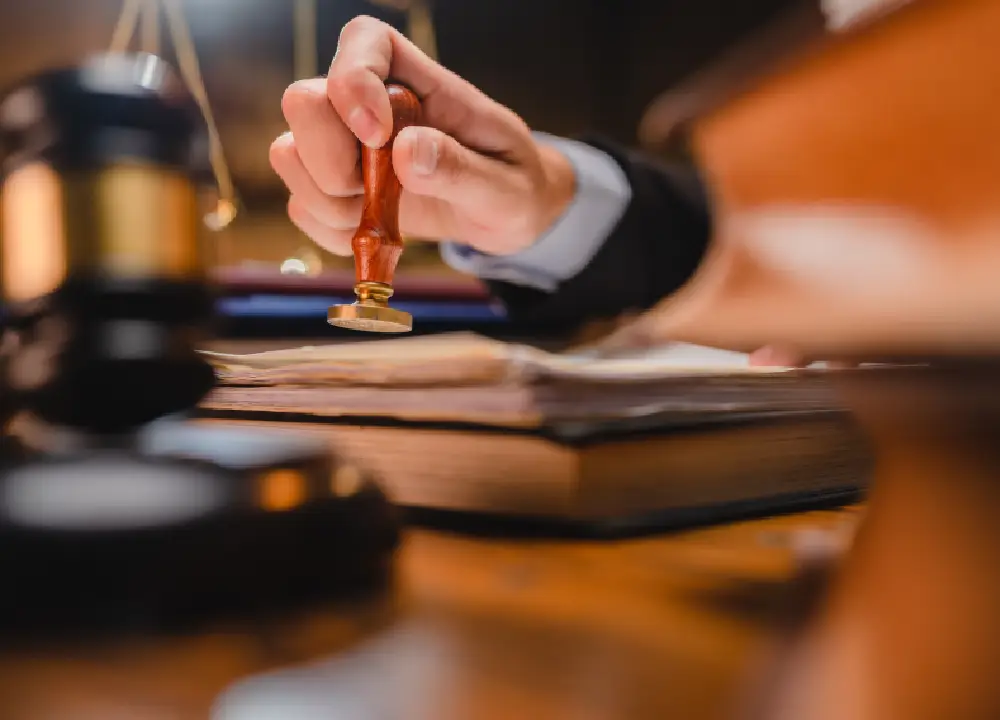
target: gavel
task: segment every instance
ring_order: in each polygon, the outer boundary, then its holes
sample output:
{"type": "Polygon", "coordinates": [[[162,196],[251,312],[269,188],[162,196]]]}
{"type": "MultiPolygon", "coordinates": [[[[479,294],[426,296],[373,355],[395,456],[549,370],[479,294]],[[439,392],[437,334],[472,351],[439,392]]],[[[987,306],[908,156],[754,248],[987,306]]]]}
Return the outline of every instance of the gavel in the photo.
{"type": "Polygon", "coordinates": [[[214,292],[207,280],[198,228],[198,187],[191,177],[203,134],[196,105],[168,67],[155,56],[100,56],[76,67],[54,70],[25,80],[0,100],[0,143],[3,149],[2,193],[3,241],[0,251],[0,281],[8,333],[17,337],[4,378],[7,399],[49,424],[105,435],[127,433],[154,420],[193,408],[215,384],[213,370],[197,352],[194,344],[208,335],[214,312],[214,292]]]}
{"type": "Polygon", "coordinates": [[[354,290],[358,300],[353,304],[332,306],[328,313],[328,322],[335,326],[369,332],[394,333],[412,330],[412,318],[408,313],[388,306],[388,301],[393,293],[392,284],[395,270],[404,248],[399,228],[399,207],[402,188],[392,165],[392,150],[396,136],[403,128],[418,124],[421,119],[420,101],[412,91],[402,85],[390,82],[387,87],[392,113],[393,125],[389,140],[379,149],[362,146],[361,161],[364,190],[364,200],[361,221],[352,241],[355,264],[356,282],[354,290]]]}
{"type": "Polygon", "coordinates": [[[395,514],[370,473],[332,452],[326,440],[293,433],[192,420],[200,401],[215,385],[215,374],[198,349],[210,335],[216,295],[200,247],[199,181],[204,164],[206,129],[193,99],[166,63],[151,55],[109,55],[30,77],[0,97],[0,211],[4,225],[0,253],[0,287],[6,341],[0,367],[0,578],[0,637],[30,640],[76,633],[156,632],[239,618],[270,616],[339,597],[380,592],[389,576],[399,528],[395,514]]]}

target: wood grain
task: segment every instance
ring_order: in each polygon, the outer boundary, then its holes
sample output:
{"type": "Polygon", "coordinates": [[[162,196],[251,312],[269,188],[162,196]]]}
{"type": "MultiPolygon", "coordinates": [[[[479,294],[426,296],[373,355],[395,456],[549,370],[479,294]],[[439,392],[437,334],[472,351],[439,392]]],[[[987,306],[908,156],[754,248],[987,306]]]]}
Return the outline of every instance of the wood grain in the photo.
{"type": "Polygon", "coordinates": [[[390,83],[387,87],[393,118],[393,128],[389,141],[376,150],[363,145],[361,158],[364,189],[364,202],[361,222],[352,242],[357,282],[374,282],[392,286],[395,268],[404,249],[399,228],[399,205],[402,188],[392,166],[392,150],[396,136],[403,128],[418,124],[421,118],[420,102],[414,93],[401,85],[390,83]]]}
{"type": "Polygon", "coordinates": [[[793,537],[800,530],[842,530],[854,524],[855,512],[813,513],[665,536],[611,543],[475,538],[425,530],[409,531],[399,557],[399,593],[379,606],[337,609],[270,627],[226,628],[201,636],[159,641],[141,638],[126,643],[18,652],[0,649],[0,717],[4,720],[73,720],[91,718],[243,720],[279,707],[285,720],[321,717],[458,720],[591,720],[728,719],[741,709],[748,669],[753,669],[777,631],[773,620],[794,584],[793,537]]]}

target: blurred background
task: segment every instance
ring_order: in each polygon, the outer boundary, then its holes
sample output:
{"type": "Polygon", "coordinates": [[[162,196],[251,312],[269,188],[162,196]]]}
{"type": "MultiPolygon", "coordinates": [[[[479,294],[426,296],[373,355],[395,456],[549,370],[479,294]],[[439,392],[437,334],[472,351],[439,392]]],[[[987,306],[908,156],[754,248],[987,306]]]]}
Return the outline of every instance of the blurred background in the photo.
{"type": "MultiPolygon", "coordinates": [[[[286,191],[268,164],[268,145],[286,129],[280,110],[281,93],[300,75],[324,72],[334,54],[340,28],[354,15],[371,14],[396,26],[444,64],[523,116],[533,128],[566,136],[597,132],[625,144],[637,144],[637,127],[644,110],[655,97],[710,64],[728,48],[772,20],[792,0],[658,0],[270,0],[183,0],[183,7],[242,211],[225,231],[207,234],[219,266],[253,272],[295,272],[307,275],[349,270],[353,261],[317,251],[285,217],[286,191]]],[[[86,54],[108,50],[124,0],[34,0],[0,3],[0,85],[45,68],[73,63],[86,54]]],[[[433,246],[411,243],[399,266],[409,274],[449,275],[433,246]]],[[[162,17],[158,29],[161,54],[174,62],[175,49],[162,17]]]]}

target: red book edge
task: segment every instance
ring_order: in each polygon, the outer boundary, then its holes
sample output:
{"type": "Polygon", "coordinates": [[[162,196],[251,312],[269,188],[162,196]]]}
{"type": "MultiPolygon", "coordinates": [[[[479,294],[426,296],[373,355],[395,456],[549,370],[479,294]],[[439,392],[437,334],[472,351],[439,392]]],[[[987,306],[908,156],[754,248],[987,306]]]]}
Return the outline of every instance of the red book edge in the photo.
{"type": "MultiPolygon", "coordinates": [[[[339,271],[325,272],[315,276],[285,275],[275,271],[238,268],[219,268],[213,271],[213,279],[225,294],[238,295],[265,293],[276,293],[290,295],[326,294],[337,295],[352,295],[355,280],[353,271],[339,271]]],[[[417,276],[399,275],[394,282],[394,297],[398,299],[425,300],[456,300],[489,302],[490,296],[483,284],[475,278],[459,276],[417,276]]]]}

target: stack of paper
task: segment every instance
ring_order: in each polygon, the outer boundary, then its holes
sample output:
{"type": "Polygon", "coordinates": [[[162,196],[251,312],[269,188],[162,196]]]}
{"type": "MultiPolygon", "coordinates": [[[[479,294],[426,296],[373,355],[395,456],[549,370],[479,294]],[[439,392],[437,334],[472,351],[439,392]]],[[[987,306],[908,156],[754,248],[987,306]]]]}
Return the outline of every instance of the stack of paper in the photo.
{"type": "Polygon", "coordinates": [[[205,403],[211,409],[349,417],[386,417],[412,421],[439,421],[522,427],[563,423],[647,419],[686,421],[751,413],[783,413],[840,409],[835,395],[823,370],[750,367],[746,355],[680,344],[613,358],[600,358],[584,353],[550,353],[525,345],[505,343],[470,334],[453,334],[299,348],[243,355],[205,352],[217,370],[221,385],[205,403]]]}

